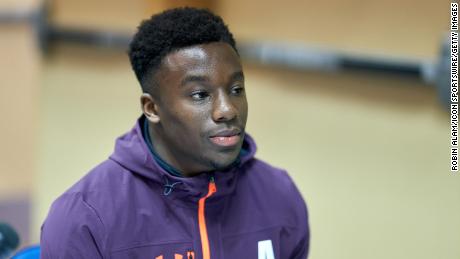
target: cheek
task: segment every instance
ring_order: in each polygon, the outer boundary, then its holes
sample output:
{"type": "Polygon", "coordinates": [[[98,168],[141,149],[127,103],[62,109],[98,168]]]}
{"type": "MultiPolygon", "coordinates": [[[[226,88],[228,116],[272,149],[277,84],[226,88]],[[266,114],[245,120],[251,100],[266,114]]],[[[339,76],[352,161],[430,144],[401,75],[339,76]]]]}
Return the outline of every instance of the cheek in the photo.
{"type": "Polygon", "coordinates": [[[248,116],[248,104],[246,98],[243,98],[245,99],[241,101],[238,106],[240,117],[245,124],[248,116]]]}
{"type": "Polygon", "coordinates": [[[197,136],[204,136],[203,128],[204,130],[209,115],[205,106],[198,107],[185,104],[177,105],[170,111],[168,125],[169,123],[169,128],[173,129],[180,136],[185,139],[191,140],[195,140],[197,136]]]}

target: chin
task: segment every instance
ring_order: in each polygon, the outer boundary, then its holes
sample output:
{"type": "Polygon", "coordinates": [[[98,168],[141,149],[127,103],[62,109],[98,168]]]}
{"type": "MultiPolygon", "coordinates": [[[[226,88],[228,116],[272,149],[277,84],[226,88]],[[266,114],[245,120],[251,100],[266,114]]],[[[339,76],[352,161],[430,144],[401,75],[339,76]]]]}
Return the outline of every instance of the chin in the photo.
{"type": "Polygon", "coordinates": [[[226,164],[216,163],[212,162],[211,165],[212,166],[212,170],[210,171],[224,171],[228,169],[229,169],[232,164],[233,163],[226,164]]]}
{"type": "Polygon", "coordinates": [[[234,163],[237,158],[238,155],[230,157],[223,159],[215,159],[210,162],[211,166],[213,170],[224,170],[229,168],[234,163]]]}

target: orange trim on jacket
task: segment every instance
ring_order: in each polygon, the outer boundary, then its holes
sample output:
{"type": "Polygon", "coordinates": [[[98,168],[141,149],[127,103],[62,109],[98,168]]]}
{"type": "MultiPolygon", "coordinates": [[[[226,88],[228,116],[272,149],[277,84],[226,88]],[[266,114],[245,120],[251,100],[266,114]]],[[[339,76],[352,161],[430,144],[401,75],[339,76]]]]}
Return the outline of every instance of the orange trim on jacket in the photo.
{"type": "Polygon", "coordinates": [[[187,254],[187,258],[185,259],[195,259],[195,256],[193,251],[188,251],[187,254]]]}
{"type": "Polygon", "coordinates": [[[201,240],[202,248],[203,259],[210,259],[210,251],[208,235],[206,226],[205,213],[205,202],[207,198],[214,194],[217,190],[214,180],[212,177],[209,183],[207,195],[201,198],[200,198],[198,206],[198,219],[200,235],[201,240]]]}

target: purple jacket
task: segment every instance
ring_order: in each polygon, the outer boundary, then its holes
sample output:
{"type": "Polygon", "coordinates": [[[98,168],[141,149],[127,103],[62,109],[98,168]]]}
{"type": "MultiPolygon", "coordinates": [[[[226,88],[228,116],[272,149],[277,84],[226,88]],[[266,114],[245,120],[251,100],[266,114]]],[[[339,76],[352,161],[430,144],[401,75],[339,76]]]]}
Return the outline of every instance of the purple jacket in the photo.
{"type": "Polygon", "coordinates": [[[115,150],[109,159],[98,165],[54,202],[42,227],[41,240],[41,258],[98,258],[192,259],[204,258],[221,259],[225,258],[302,259],[307,257],[309,246],[309,231],[306,206],[299,192],[285,171],[273,167],[255,158],[256,146],[251,137],[246,134],[244,146],[250,151],[242,157],[239,165],[227,170],[185,178],[176,177],[164,171],[155,161],[142,136],[141,128],[138,122],[130,132],[120,137],[116,142],[115,150]]]}

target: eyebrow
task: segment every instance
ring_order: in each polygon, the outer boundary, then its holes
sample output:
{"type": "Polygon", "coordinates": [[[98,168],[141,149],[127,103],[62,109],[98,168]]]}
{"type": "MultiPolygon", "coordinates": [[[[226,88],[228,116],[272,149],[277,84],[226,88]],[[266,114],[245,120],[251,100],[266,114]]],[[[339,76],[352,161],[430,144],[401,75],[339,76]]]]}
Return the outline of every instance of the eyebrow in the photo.
{"type": "Polygon", "coordinates": [[[231,75],[230,80],[231,81],[244,80],[244,75],[243,71],[239,71],[235,72],[231,75]]]}
{"type": "MultiPolygon", "coordinates": [[[[204,82],[208,82],[210,81],[208,77],[207,76],[195,75],[188,75],[190,76],[186,76],[181,82],[181,86],[184,86],[189,83],[194,82],[202,83],[204,82]]],[[[242,71],[236,71],[230,76],[230,80],[231,82],[239,80],[244,80],[244,75],[242,71]]]]}
{"type": "Polygon", "coordinates": [[[189,83],[193,82],[197,82],[201,83],[204,82],[208,82],[209,80],[210,79],[206,76],[192,75],[188,75],[190,76],[186,76],[181,82],[181,86],[184,86],[189,83]]]}

